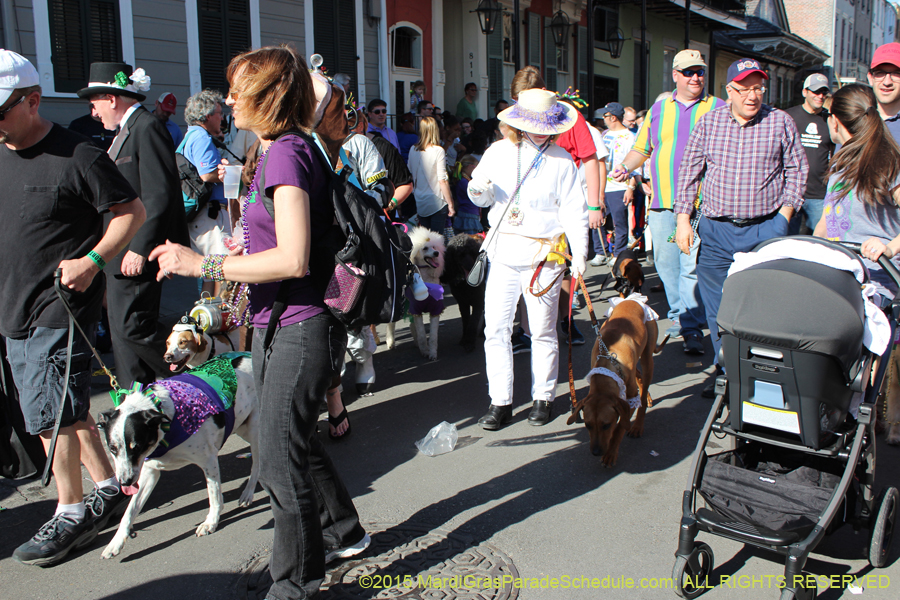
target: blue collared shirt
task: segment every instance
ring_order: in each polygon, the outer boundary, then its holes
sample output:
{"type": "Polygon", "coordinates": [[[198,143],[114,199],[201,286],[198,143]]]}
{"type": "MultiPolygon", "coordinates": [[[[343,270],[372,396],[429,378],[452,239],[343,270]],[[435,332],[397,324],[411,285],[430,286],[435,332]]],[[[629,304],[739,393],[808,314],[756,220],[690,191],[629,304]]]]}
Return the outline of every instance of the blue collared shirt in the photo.
{"type": "Polygon", "coordinates": [[[380,134],[400,151],[400,147],[397,135],[395,131],[386,126],[382,128],[379,128],[370,123],[369,126],[368,131],[372,132],[376,132],[380,134]]]}

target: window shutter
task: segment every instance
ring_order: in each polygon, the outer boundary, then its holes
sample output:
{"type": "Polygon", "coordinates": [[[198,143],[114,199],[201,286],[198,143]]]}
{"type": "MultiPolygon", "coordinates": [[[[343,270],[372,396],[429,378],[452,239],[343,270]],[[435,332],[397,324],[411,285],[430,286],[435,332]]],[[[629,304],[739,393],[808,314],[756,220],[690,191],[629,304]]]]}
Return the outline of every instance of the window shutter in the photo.
{"type": "Polygon", "coordinates": [[[545,70],[544,77],[546,88],[552,91],[559,91],[557,88],[557,53],[558,49],[554,41],[552,31],[549,27],[545,29],[544,41],[545,45],[545,70]]]}
{"type": "Polygon", "coordinates": [[[495,27],[494,31],[487,37],[488,76],[489,80],[488,99],[488,104],[491,106],[495,105],[498,100],[503,97],[503,27],[495,27]]]}
{"type": "Polygon", "coordinates": [[[540,69],[541,65],[541,17],[534,13],[529,12],[528,42],[529,52],[529,64],[540,69]]]}
{"type": "Polygon", "coordinates": [[[114,62],[121,59],[121,40],[117,0],[48,0],[51,47],[51,60],[54,70],[54,87],[57,92],[75,92],[88,84],[89,66],[91,62],[114,62]]]}
{"type": "Polygon", "coordinates": [[[228,89],[226,70],[232,57],[251,48],[250,33],[249,0],[197,0],[200,38],[200,64],[201,84],[203,88],[216,89],[226,95],[228,89]]]}
{"type": "Polygon", "coordinates": [[[578,81],[577,86],[584,98],[586,98],[588,93],[588,76],[589,44],[588,31],[586,27],[578,27],[578,81]]]}
{"type": "Polygon", "coordinates": [[[327,74],[333,76],[338,73],[345,73],[351,77],[351,92],[357,96],[357,58],[355,9],[353,0],[314,0],[313,8],[314,26],[314,51],[323,56],[327,74]]]}

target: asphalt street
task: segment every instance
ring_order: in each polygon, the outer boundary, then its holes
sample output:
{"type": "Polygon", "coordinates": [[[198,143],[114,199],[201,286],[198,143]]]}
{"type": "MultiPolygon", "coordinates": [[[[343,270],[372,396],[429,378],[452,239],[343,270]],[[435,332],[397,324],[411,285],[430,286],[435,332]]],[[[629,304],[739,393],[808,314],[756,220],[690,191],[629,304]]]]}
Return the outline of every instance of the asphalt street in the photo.
{"type": "MultiPolygon", "coordinates": [[[[692,454],[712,402],[699,396],[711,370],[711,345],[707,337],[705,357],[685,356],[680,341],[669,343],[657,358],[644,437],[624,440],[616,467],[606,468],[589,452],[584,425],[566,425],[569,404],[564,345],[552,423],[538,428],[525,423],[530,404],[529,354],[515,356],[515,411],[513,423],[499,432],[485,432],[475,423],[489,406],[483,347],[468,355],[457,343],[462,331],[457,308],[451,299],[441,322],[439,360],[431,363],[420,356],[405,325],[398,325],[398,345],[390,352],[381,344],[376,355],[377,389],[372,397],[357,397],[352,384],[353,365],[348,368],[344,392],[352,423],[352,435],[340,442],[329,441],[323,414],[319,433],[352,493],[362,521],[373,534],[373,547],[364,555],[333,566],[322,598],[519,598],[523,599],[616,598],[631,599],[676,598],[670,583],[681,514],[681,501],[692,454]],[[454,452],[436,457],[422,456],[413,444],[442,420],[456,424],[460,440],[454,452]],[[466,586],[452,577],[474,574],[466,586]]],[[[21,566],[10,555],[50,517],[56,503],[54,487],[42,488],[38,480],[0,481],[0,599],[132,600],[264,598],[273,524],[267,495],[259,488],[251,507],[238,510],[237,501],[251,468],[245,443],[233,435],[220,453],[226,508],[218,532],[200,539],[193,534],[208,509],[205,481],[197,466],[164,474],[136,523],[136,533],[116,559],[99,558],[115,529],[105,529],[91,547],[54,568],[21,566]]],[[[896,544],[886,569],[872,569],[865,558],[869,532],[844,528],[824,540],[805,568],[819,578],[819,599],[900,597],[900,544],[896,544]],[[830,576],[858,576],[864,588],[860,596],[845,587],[826,587],[821,584],[830,576]]],[[[700,534],[715,552],[715,570],[704,599],[778,598],[776,577],[784,571],[781,557],[721,538],[700,534]]],[[[897,485],[900,450],[878,442],[877,485],[897,485]]],[[[197,292],[192,281],[170,283],[166,308],[169,321],[186,309],[197,292]]],[[[579,397],[586,392],[591,343],[574,349],[574,369],[579,397]]],[[[607,267],[589,267],[587,280],[599,315],[609,306],[597,295],[607,267]]],[[[95,378],[94,414],[111,406],[101,378],[95,378]]],[[[575,314],[580,329],[592,340],[586,308],[575,314]]],[[[664,294],[649,294],[652,306],[665,317],[664,294]]],[[[659,282],[650,266],[644,291],[659,282]]]]}

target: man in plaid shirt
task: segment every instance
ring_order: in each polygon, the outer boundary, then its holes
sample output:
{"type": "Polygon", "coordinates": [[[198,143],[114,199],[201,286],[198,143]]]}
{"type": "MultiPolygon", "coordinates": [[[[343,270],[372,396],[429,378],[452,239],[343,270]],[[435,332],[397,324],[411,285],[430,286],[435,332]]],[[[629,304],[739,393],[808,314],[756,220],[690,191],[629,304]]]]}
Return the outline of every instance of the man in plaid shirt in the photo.
{"type": "MultiPolygon", "coordinates": [[[[721,301],[723,284],[735,253],[749,251],[763,241],[787,234],[790,218],[803,205],[808,164],[794,120],[783,111],[762,104],[767,76],[756,60],[744,58],[729,66],[727,90],[730,105],[711,111],[700,120],[690,136],[682,161],[675,203],[677,225],[676,241],[682,252],[690,253],[694,233],[691,222],[695,199],[702,183],[701,215],[697,232],[701,242],[697,267],[698,282],[713,343],[717,377],[722,372],[717,359],[721,343],[715,318],[721,301]]],[[[713,397],[715,376],[702,395],[713,397]]]]}

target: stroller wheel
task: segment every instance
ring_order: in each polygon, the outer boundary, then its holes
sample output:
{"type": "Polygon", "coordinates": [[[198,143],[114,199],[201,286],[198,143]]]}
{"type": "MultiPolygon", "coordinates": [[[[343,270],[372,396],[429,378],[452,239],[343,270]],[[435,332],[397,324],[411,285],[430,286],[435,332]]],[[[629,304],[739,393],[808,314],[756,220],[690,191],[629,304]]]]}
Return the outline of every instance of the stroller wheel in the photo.
{"type": "Polygon", "coordinates": [[[780,600],[814,600],[817,595],[817,585],[814,578],[809,573],[803,572],[802,574],[805,582],[812,583],[812,587],[783,588],[780,596],[780,600]]]}
{"type": "Polygon", "coordinates": [[[708,579],[713,569],[714,557],[711,547],[707,544],[702,542],[695,542],[691,554],[687,556],[676,556],[676,561],[673,570],[674,591],[678,596],[688,599],[695,598],[711,587],[708,579]]]}
{"type": "Polygon", "coordinates": [[[877,508],[872,528],[869,549],[869,562],[873,567],[882,568],[887,564],[890,554],[895,520],[897,512],[898,499],[900,499],[900,493],[895,487],[888,487],[881,494],[877,503],[877,508]]]}

